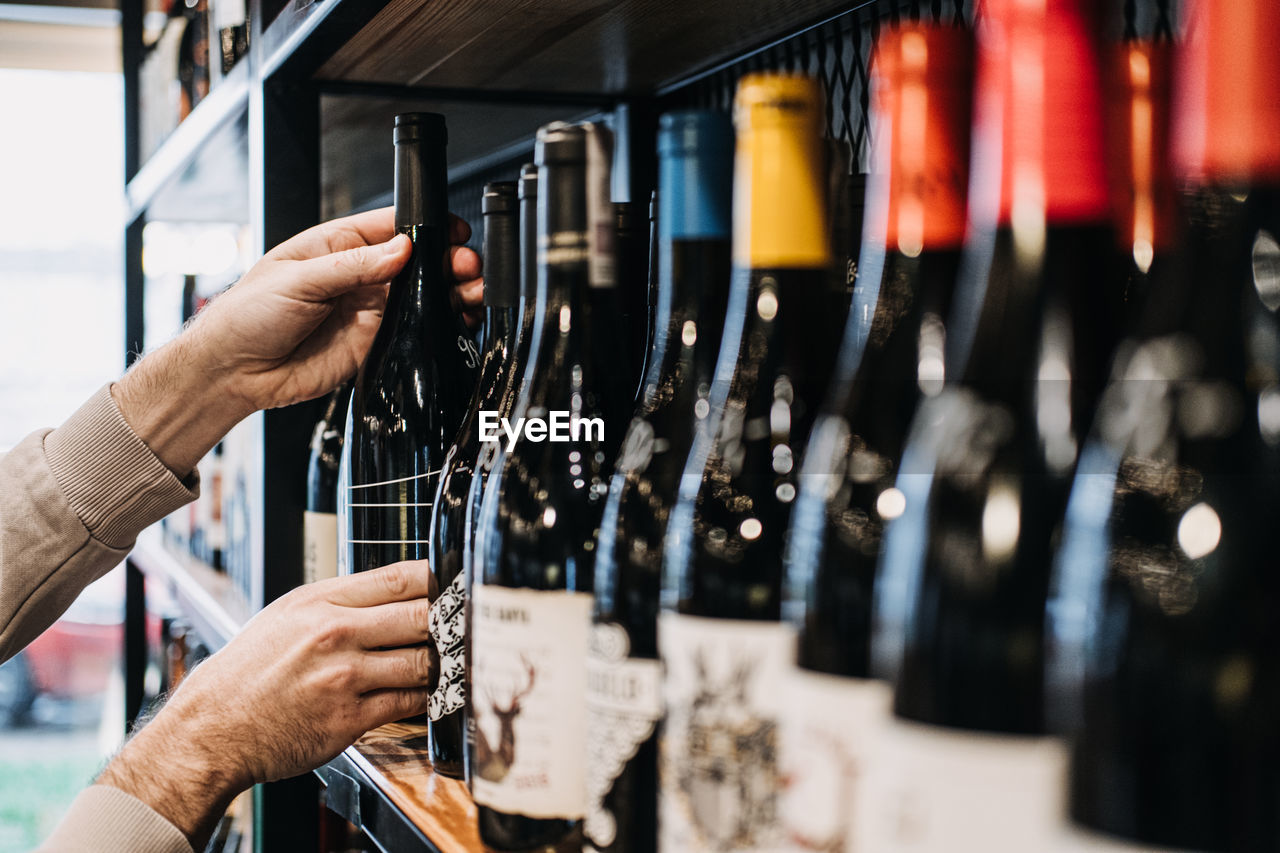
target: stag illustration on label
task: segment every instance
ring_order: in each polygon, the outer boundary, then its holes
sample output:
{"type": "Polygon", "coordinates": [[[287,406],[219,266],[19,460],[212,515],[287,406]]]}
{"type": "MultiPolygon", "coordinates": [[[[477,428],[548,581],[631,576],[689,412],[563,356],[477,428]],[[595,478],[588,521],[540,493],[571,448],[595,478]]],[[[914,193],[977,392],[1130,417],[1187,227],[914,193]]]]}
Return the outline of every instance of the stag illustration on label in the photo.
{"type": "Polygon", "coordinates": [[[515,761],[516,753],[515,721],[521,711],[521,702],[535,687],[537,669],[525,656],[521,656],[527,678],[523,683],[501,698],[496,698],[488,688],[484,689],[480,701],[475,703],[476,727],[475,772],[478,777],[486,781],[498,783],[506,779],[515,761]],[[496,730],[490,721],[496,721],[496,730]]]}
{"type": "Polygon", "coordinates": [[[477,584],[472,596],[472,708],[476,723],[472,756],[473,795],[476,802],[509,814],[576,819],[583,817],[585,806],[586,666],[592,596],[588,595],[477,584]]]}
{"type": "Polygon", "coordinates": [[[439,678],[437,687],[430,698],[428,712],[430,720],[436,721],[463,708],[466,702],[464,649],[465,631],[465,605],[464,576],[461,571],[432,604],[430,610],[430,633],[438,653],[439,663],[439,678]]]}
{"type": "Polygon", "coordinates": [[[587,788],[588,804],[585,833],[598,847],[607,847],[617,839],[616,818],[605,804],[605,799],[627,764],[654,732],[661,713],[661,665],[657,659],[629,658],[630,640],[625,628],[611,622],[593,626],[587,669],[588,742],[587,788]]]}

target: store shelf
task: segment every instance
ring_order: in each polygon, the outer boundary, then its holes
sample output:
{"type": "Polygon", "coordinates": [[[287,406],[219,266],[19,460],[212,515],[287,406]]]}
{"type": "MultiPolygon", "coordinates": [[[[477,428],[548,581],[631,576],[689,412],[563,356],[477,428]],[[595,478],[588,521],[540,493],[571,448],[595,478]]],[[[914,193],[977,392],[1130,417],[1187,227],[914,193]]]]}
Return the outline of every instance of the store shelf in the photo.
{"type": "Polygon", "coordinates": [[[463,782],[435,775],[427,758],[427,727],[404,723],[392,723],[369,732],[337,758],[315,771],[328,788],[326,799],[328,806],[362,829],[388,853],[482,853],[486,850],[479,838],[475,806],[463,782]]]}
{"type": "Polygon", "coordinates": [[[680,0],[564,0],[536,3],[525,0],[460,0],[444,3],[427,0],[392,0],[318,68],[318,79],[375,82],[398,85],[537,92],[649,94],[665,85],[854,5],[847,0],[769,0],[745,5],[727,0],[691,3],[680,0]]]}
{"type": "Polygon", "coordinates": [[[599,103],[505,104],[445,101],[411,97],[327,95],[321,96],[321,219],[328,219],[371,206],[375,200],[386,199],[393,184],[394,152],[390,137],[395,114],[414,111],[440,112],[448,115],[449,144],[448,149],[450,181],[454,182],[492,162],[495,152],[503,163],[522,154],[531,157],[533,137],[538,127],[553,120],[581,118],[598,113],[599,103]]]}
{"type": "Polygon", "coordinates": [[[259,45],[261,60],[260,77],[265,80],[274,77],[297,79],[308,77],[355,33],[363,28],[385,5],[386,0],[289,0],[262,33],[259,45]]]}
{"type": "Polygon", "coordinates": [[[169,584],[173,595],[185,616],[211,651],[216,651],[226,645],[253,614],[249,604],[227,575],[188,555],[174,552],[165,546],[159,526],[155,525],[141,533],[128,559],[150,579],[169,584]]]}
{"type": "MultiPolygon", "coordinates": [[[[149,209],[158,198],[176,185],[184,185],[190,197],[170,199],[173,209],[181,208],[197,219],[230,219],[219,210],[216,217],[209,216],[211,201],[225,197],[228,178],[225,162],[215,162],[236,147],[244,148],[247,131],[246,120],[250,86],[249,63],[241,61],[164,141],[142,166],[126,187],[126,204],[130,223],[149,209]],[[191,167],[199,160],[213,160],[205,168],[192,172],[191,167]]],[[[242,169],[237,184],[247,188],[247,174],[242,169]]],[[[247,196],[240,205],[247,210],[247,196]]],[[[213,208],[222,208],[223,204],[213,204],[213,208]]]]}

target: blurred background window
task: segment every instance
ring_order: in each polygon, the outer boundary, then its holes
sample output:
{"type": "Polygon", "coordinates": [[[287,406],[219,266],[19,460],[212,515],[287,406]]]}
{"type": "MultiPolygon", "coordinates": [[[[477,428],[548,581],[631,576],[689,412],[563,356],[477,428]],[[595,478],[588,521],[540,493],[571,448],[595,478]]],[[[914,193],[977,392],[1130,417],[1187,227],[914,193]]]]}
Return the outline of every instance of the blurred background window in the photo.
{"type": "MultiPolygon", "coordinates": [[[[123,365],[122,192],[123,93],[119,69],[118,12],[108,9],[0,3],[0,253],[0,451],[7,450],[36,428],[56,426],[96,389],[119,373],[123,365]]],[[[0,853],[30,849],[49,833],[78,791],[88,783],[121,738],[123,707],[120,668],[124,577],[118,569],[91,586],[55,625],[0,669],[0,853]]]]}

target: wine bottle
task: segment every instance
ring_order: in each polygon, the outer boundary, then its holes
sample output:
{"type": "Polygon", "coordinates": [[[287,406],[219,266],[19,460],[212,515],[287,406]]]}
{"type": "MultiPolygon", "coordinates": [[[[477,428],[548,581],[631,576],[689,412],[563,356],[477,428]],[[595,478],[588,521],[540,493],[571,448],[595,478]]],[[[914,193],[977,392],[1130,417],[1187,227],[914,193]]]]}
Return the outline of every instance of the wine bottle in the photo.
{"type": "Polygon", "coordinates": [[[464,544],[470,534],[466,527],[466,499],[481,456],[481,429],[487,420],[497,418],[515,366],[515,348],[518,325],[518,214],[515,182],[486,183],[482,199],[485,321],[480,356],[479,381],[468,411],[449,450],[431,512],[430,564],[439,592],[431,607],[431,635],[439,657],[439,680],[428,707],[431,764],[438,773],[457,778],[463,776],[465,742],[463,716],[466,700],[464,663],[465,599],[464,544]]]}
{"type": "MultiPolygon", "coordinates": [[[[536,210],[538,173],[535,164],[524,164],[517,186],[518,230],[517,241],[518,254],[513,263],[519,286],[519,309],[516,344],[506,386],[497,402],[497,418],[517,419],[516,407],[533,372],[531,345],[534,337],[534,318],[537,302],[538,284],[536,270],[537,236],[536,210]]],[[[480,523],[482,502],[490,473],[499,465],[503,441],[482,441],[476,472],[469,489],[466,519],[468,538],[464,542],[463,561],[467,571],[471,571],[480,548],[479,535],[484,529],[480,523]]]]}
{"type": "Polygon", "coordinates": [[[474,343],[450,305],[451,282],[445,273],[449,225],[446,191],[446,131],[442,115],[410,112],[395,119],[395,230],[408,235],[414,244],[410,260],[391,283],[382,323],[355,380],[351,406],[352,428],[345,451],[349,455],[348,514],[349,567],[356,573],[399,561],[428,558],[431,509],[447,449],[467,411],[479,358],[474,343]]]}
{"type": "Polygon", "coordinates": [[[1116,47],[1108,64],[1109,123],[1112,146],[1110,165],[1118,245],[1125,274],[1123,327],[1128,330],[1137,323],[1150,292],[1171,270],[1167,269],[1173,262],[1172,244],[1176,233],[1178,212],[1175,186],[1168,156],[1172,86],[1172,43],[1167,39],[1132,39],[1116,47]]]}
{"type": "Polygon", "coordinates": [[[481,522],[483,552],[474,565],[471,617],[474,738],[468,757],[481,838],[489,847],[511,850],[554,844],[580,846],[585,800],[586,655],[590,628],[592,574],[597,532],[615,452],[621,438],[622,420],[609,410],[605,383],[619,384],[610,364],[621,336],[604,337],[606,318],[594,314],[593,293],[612,289],[613,210],[608,198],[612,137],[603,125],[557,123],[539,129],[535,148],[539,168],[537,213],[538,289],[532,374],[516,410],[524,420],[488,482],[481,522]]]}
{"type": "Polygon", "coordinates": [[[247,54],[249,33],[247,6],[244,0],[214,0],[211,14],[213,29],[217,34],[217,59],[210,61],[211,66],[222,75],[229,74],[236,63],[247,54]]]}
{"type": "Polygon", "coordinates": [[[1175,170],[1185,186],[1186,233],[1177,243],[1172,274],[1151,294],[1139,328],[1124,344],[1073,487],[1046,630],[1053,653],[1049,699],[1072,710],[1063,721],[1074,735],[1070,780],[1070,815],[1082,827],[1158,847],[1212,851],[1273,851],[1280,842],[1280,733],[1274,723],[1280,715],[1280,578],[1274,570],[1276,501],[1280,500],[1280,419],[1277,408],[1280,282],[1280,135],[1280,64],[1271,35],[1280,31],[1280,6],[1259,0],[1204,0],[1190,5],[1175,72],[1175,170]]]}
{"type": "Polygon", "coordinates": [[[345,381],[331,393],[312,435],[307,473],[307,494],[303,525],[304,549],[304,583],[338,576],[338,521],[337,516],[339,468],[343,452],[344,431],[351,394],[352,381],[345,381]]]}
{"type": "Polygon", "coordinates": [[[778,686],[795,653],[792,631],[780,621],[782,547],[803,447],[830,377],[839,335],[824,339],[819,315],[829,296],[831,250],[827,242],[826,177],[821,131],[822,99],[817,81],[805,76],[752,73],[739,83],[735,105],[736,140],[731,284],[725,326],[711,390],[712,423],[695,438],[668,523],[657,642],[665,668],[664,695],[667,715],[660,738],[659,844],[663,850],[775,850],[779,842],[777,818],[777,730],[783,699],[778,686]]]}
{"type": "Polygon", "coordinates": [[[623,313],[623,323],[631,372],[631,389],[634,393],[643,380],[649,334],[649,322],[648,309],[650,280],[649,267],[649,221],[645,215],[645,205],[639,202],[619,202],[614,204],[616,225],[615,238],[616,269],[623,313]]]}
{"type": "MultiPolygon", "coordinates": [[[[658,275],[657,215],[658,197],[656,190],[650,193],[648,208],[648,236],[646,332],[642,358],[638,375],[642,384],[649,371],[649,366],[654,359],[654,349],[657,329],[658,275]]],[[[642,399],[643,387],[637,390],[637,403],[642,399]]]]}
{"type": "Polygon", "coordinates": [[[730,261],[730,197],[732,186],[733,130],[727,115],[709,112],[678,112],[661,116],[658,137],[660,195],[665,208],[658,219],[658,293],[653,354],[637,407],[626,433],[604,511],[595,566],[595,604],[588,672],[588,812],[584,829],[593,849],[617,852],[655,850],[657,825],[657,724],[661,714],[661,666],[657,658],[657,613],[665,529],[696,429],[709,419],[709,396],[727,301],[730,261]]]}
{"type": "Polygon", "coordinates": [[[1044,662],[1043,629],[1049,569],[1081,437],[1087,432],[1106,374],[1122,310],[1123,285],[1116,267],[1106,180],[1098,10],[1094,0],[1052,0],[1044,5],[992,0],[978,26],[978,79],[969,229],[943,363],[948,385],[923,403],[916,415],[900,467],[901,514],[887,524],[878,586],[874,655],[900,655],[892,709],[866,776],[865,849],[893,850],[910,843],[923,850],[983,849],[1046,850],[1059,824],[1065,754],[1061,742],[1046,735],[1043,695],[1044,662]]]}
{"type": "Polygon", "coordinates": [[[782,818],[788,849],[853,849],[858,785],[875,718],[887,712],[889,685],[870,678],[871,603],[884,523],[902,510],[902,496],[894,484],[906,435],[921,395],[941,391],[942,330],[958,268],[965,223],[973,62],[972,32],[950,24],[911,22],[880,30],[871,75],[874,162],[853,310],[849,313],[830,395],[808,443],[788,539],[783,614],[797,631],[797,668],[788,679],[789,710],[781,721],[781,758],[787,783],[782,799],[782,818]]]}

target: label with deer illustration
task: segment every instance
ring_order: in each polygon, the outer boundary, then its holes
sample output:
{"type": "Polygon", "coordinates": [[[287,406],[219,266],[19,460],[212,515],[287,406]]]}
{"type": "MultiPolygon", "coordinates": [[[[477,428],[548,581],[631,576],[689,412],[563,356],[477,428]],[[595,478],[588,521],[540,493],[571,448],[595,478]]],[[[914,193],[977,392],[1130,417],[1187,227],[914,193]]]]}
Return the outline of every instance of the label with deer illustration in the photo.
{"type": "Polygon", "coordinates": [[[784,687],[788,705],[780,729],[780,761],[783,784],[780,796],[780,818],[784,839],[781,850],[850,853],[855,850],[855,828],[859,820],[859,784],[866,771],[867,752],[889,712],[893,692],[887,683],[875,680],[841,677],[793,667],[784,687]]]}
{"type": "Polygon", "coordinates": [[[588,807],[585,826],[586,837],[598,848],[610,847],[618,838],[618,825],[606,801],[615,782],[640,749],[653,735],[662,712],[661,692],[662,670],[658,659],[630,657],[630,639],[625,628],[615,623],[598,623],[593,626],[590,651],[587,661],[587,706],[588,710],[587,781],[588,807]]]}
{"type": "Polygon", "coordinates": [[[585,812],[586,659],[591,621],[592,596],[584,594],[476,584],[473,590],[472,707],[476,737],[472,779],[474,801],[504,813],[540,818],[580,819],[585,812]]]}
{"type": "Polygon", "coordinates": [[[665,850],[698,851],[777,851],[781,841],[778,797],[782,779],[778,760],[780,719],[786,708],[783,681],[794,660],[795,642],[792,627],[777,622],[705,618],[665,612],[659,618],[659,645],[666,670],[664,693],[667,715],[660,743],[660,847],[665,850]]]}

